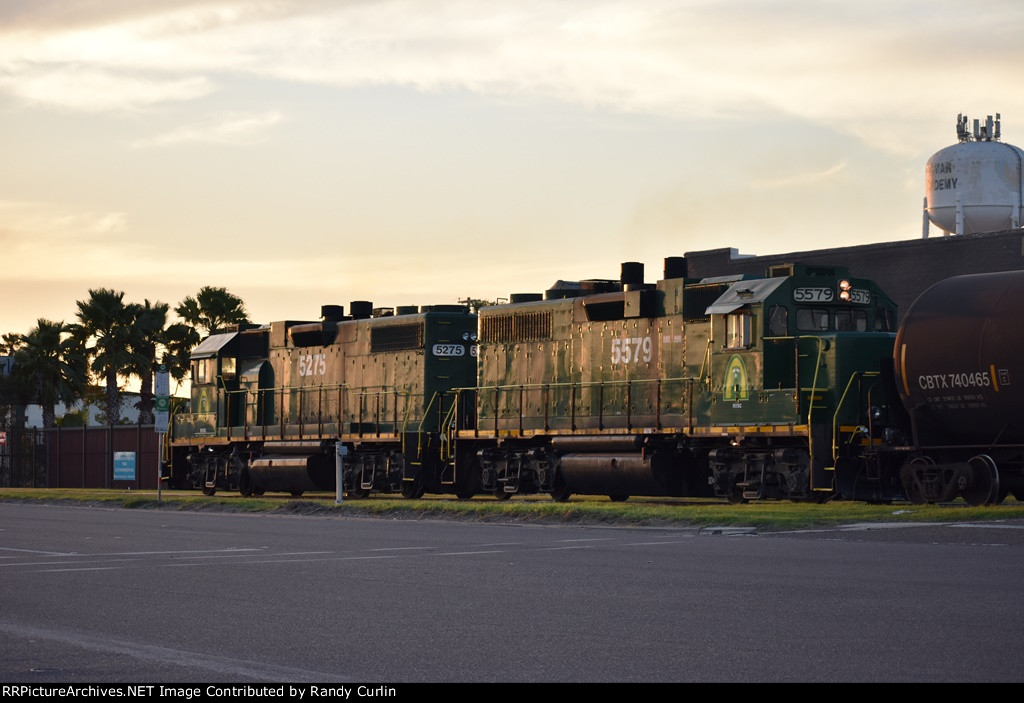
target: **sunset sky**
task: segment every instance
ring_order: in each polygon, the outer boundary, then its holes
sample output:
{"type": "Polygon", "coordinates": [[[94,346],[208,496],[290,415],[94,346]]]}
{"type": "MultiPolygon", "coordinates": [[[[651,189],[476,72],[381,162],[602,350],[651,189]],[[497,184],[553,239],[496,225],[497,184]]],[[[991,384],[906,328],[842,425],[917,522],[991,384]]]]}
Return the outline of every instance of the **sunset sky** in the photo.
{"type": "Polygon", "coordinates": [[[658,278],[664,257],[723,247],[762,254],[920,238],[925,163],[931,154],[954,142],[957,113],[978,119],[1001,112],[1004,142],[1024,146],[1024,4],[1018,0],[874,2],[718,0],[531,0],[501,1],[327,0],[4,0],[0,5],[0,301],[0,332],[27,332],[39,317],[70,322],[91,287],[124,290],[127,300],[176,303],[205,285],[223,286],[243,299],[253,320],[318,319],[321,304],[369,300],[380,306],[434,304],[544,290],[556,280],[618,276],[621,261],[644,261],[649,282],[658,278]]]}

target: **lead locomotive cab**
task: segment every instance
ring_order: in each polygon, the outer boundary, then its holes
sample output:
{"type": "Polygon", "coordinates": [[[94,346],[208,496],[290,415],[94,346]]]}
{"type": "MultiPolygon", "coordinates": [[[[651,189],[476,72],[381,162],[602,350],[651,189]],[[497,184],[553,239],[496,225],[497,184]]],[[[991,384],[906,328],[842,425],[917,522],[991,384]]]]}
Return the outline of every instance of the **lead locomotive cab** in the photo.
{"type": "Polygon", "coordinates": [[[727,445],[712,449],[709,456],[715,493],[733,500],[784,498],[807,500],[828,498],[834,491],[833,475],[842,440],[861,444],[870,399],[883,407],[886,403],[878,378],[892,347],[896,306],[871,280],[851,278],[847,268],[793,264],[769,268],[769,278],[736,280],[706,311],[712,317],[707,386],[709,397],[708,418],[712,433],[729,439],[727,445]]]}

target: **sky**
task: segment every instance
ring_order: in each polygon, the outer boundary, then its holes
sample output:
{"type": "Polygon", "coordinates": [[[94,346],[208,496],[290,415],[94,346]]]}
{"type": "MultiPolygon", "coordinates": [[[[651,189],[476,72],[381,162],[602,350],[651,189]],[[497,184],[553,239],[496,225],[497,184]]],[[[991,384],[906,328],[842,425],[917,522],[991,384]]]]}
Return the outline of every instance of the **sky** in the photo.
{"type": "Polygon", "coordinates": [[[1003,141],[1024,146],[1024,4],[1017,0],[955,1],[705,0],[267,0],[2,0],[0,15],[0,332],[27,332],[39,318],[74,322],[77,302],[98,287],[124,291],[126,300],[177,303],[209,284],[241,296],[253,321],[318,320],[321,306],[366,299],[378,306],[449,304],[468,297],[495,300],[516,293],[542,292],[559,279],[617,278],[621,261],[643,262],[648,283],[660,278],[664,257],[731,246],[743,254],[768,254],[920,238],[926,161],[938,150],[954,143],[957,114],[981,119],[1001,112],[1003,141]]]}

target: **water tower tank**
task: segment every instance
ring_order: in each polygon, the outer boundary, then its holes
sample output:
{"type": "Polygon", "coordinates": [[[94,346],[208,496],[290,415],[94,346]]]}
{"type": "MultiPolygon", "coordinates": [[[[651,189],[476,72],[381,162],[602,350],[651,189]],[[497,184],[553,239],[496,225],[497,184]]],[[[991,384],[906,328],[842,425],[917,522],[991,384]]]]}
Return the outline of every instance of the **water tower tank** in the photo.
{"type": "Polygon", "coordinates": [[[959,115],[957,125],[958,143],[938,151],[927,161],[925,207],[928,220],[947,233],[964,234],[998,231],[1020,227],[1023,221],[1024,181],[1021,176],[1024,165],[1024,149],[1000,142],[1000,117],[997,113],[994,121],[989,116],[983,126],[975,119],[972,132],[967,126],[967,117],[959,115]]]}

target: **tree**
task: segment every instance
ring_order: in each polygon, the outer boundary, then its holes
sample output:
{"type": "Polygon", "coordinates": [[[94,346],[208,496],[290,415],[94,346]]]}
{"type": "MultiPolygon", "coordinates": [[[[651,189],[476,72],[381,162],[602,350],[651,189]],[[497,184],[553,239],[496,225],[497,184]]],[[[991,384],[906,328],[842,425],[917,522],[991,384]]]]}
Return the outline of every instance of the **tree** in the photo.
{"type": "Polygon", "coordinates": [[[26,403],[24,389],[19,388],[13,375],[13,369],[10,364],[16,351],[22,344],[20,333],[5,333],[0,339],[0,352],[2,367],[0,371],[0,429],[8,429],[24,426],[25,422],[24,404],[26,403]]]}
{"type": "Polygon", "coordinates": [[[142,305],[134,304],[130,305],[130,314],[134,319],[129,342],[131,349],[131,365],[128,370],[130,374],[138,378],[140,383],[140,396],[137,405],[139,412],[139,423],[145,425],[154,423],[153,407],[154,400],[153,375],[159,346],[163,344],[169,305],[161,302],[151,303],[147,298],[142,305]]]}
{"type": "Polygon", "coordinates": [[[175,309],[177,315],[198,330],[205,337],[229,325],[250,322],[242,300],[222,287],[203,286],[194,298],[188,295],[175,309]]]}
{"type": "Polygon", "coordinates": [[[167,326],[164,343],[165,350],[161,361],[167,366],[170,376],[179,382],[189,375],[192,350],[198,345],[201,340],[200,334],[188,323],[175,323],[167,326]]]}
{"type": "Polygon", "coordinates": [[[105,384],[103,414],[107,423],[114,424],[120,421],[121,391],[118,380],[119,376],[126,376],[135,365],[134,350],[132,344],[137,307],[124,303],[124,292],[102,288],[89,290],[90,298],[85,301],[77,301],[78,313],[78,323],[75,327],[75,335],[83,347],[90,362],[90,368],[105,384]]]}
{"type": "Polygon", "coordinates": [[[55,406],[59,401],[67,406],[82,398],[88,386],[88,362],[79,340],[73,334],[73,326],[40,318],[36,326],[28,333],[20,336],[20,343],[14,354],[14,365],[12,371],[12,380],[26,400],[41,405],[44,428],[56,427],[55,406]]]}
{"type": "Polygon", "coordinates": [[[189,325],[178,322],[167,327],[168,304],[160,302],[152,303],[147,298],[142,305],[133,305],[131,311],[134,317],[133,331],[130,342],[132,357],[129,372],[140,380],[140,398],[137,404],[140,424],[153,424],[155,420],[153,412],[154,400],[153,378],[159,354],[163,363],[167,364],[169,374],[179,381],[188,373],[191,349],[200,342],[198,333],[189,325]]]}

